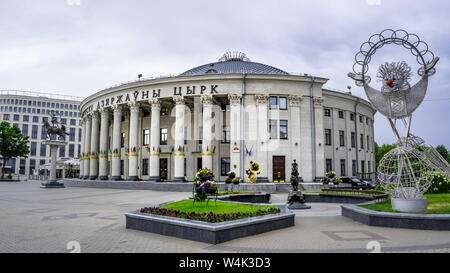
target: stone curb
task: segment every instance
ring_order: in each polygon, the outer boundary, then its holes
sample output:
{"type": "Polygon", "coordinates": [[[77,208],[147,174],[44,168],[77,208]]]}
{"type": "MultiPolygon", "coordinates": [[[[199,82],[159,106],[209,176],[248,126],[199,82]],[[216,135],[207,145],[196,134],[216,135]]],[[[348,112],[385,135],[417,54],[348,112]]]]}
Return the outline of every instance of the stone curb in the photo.
{"type": "Polygon", "coordinates": [[[450,230],[450,215],[444,214],[420,214],[400,213],[380,212],[360,207],[362,205],[375,204],[375,202],[367,202],[356,205],[341,205],[342,216],[344,216],[370,226],[377,226],[397,228],[417,229],[428,230],[450,230]]]}

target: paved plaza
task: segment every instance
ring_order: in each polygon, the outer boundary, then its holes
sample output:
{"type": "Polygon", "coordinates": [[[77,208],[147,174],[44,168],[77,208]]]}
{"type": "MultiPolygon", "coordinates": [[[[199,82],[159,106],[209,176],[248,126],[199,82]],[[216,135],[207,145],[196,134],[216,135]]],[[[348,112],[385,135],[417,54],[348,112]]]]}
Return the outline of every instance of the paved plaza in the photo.
{"type": "MultiPolygon", "coordinates": [[[[341,216],[339,204],[311,203],[312,210],[296,211],[295,226],[214,245],[132,230],[125,228],[125,213],[147,206],[153,206],[165,202],[178,200],[190,197],[192,193],[182,192],[165,192],[145,190],[128,190],[69,187],[61,189],[39,189],[40,181],[26,181],[28,182],[0,183],[0,252],[71,252],[68,247],[69,242],[75,241],[81,245],[81,252],[370,252],[368,245],[379,245],[382,252],[450,252],[450,231],[428,231],[367,226],[341,216]]],[[[272,203],[285,203],[287,196],[286,194],[272,194],[272,203]]]]}

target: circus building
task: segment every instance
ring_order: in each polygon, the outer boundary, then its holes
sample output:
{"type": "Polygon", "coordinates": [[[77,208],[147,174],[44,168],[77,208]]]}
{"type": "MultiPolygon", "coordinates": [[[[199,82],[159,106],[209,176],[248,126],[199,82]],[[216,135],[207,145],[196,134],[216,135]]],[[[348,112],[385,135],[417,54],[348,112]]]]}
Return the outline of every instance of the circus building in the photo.
{"type": "Polygon", "coordinates": [[[91,95],[82,101],[80,108],[82,119],[82,133],[80,179],[121,180],[145,180],[163,182],[192,181],[197,170],[201,168],[213,169],[217,181],[225,181],[228,172],[233,171],[242,179],[247,179],[245,174],[251,162],[257,162],[262,167],[255,182],[284,182],[289,180],[293,159],[298,163],[301,178],[306,182],[319,180],[328,171],[335,170],[338,176],[360,177],[369,178],[375,170],[374,135],[373,123],[375,111],[367,101],[347,93],[323,88],[328,79],[304,74],[293,74],[269,65],[253,62],[242,53],[232,52],[224,54],[218,61],[198,66],[176,76],[142,79],[105,89],[91,95]]]}

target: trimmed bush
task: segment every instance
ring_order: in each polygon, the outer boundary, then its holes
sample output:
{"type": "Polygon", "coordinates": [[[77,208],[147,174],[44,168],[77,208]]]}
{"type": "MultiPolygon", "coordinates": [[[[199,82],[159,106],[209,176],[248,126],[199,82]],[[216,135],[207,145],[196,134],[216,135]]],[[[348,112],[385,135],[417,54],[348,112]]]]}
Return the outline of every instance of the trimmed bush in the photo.
{"type": "Polygon", "coordinates": [[[438,172],[434,172],[433,175],[433,180],[431,185],[426,193],[450,193],[450,182],[442,173],[438,172]]]}

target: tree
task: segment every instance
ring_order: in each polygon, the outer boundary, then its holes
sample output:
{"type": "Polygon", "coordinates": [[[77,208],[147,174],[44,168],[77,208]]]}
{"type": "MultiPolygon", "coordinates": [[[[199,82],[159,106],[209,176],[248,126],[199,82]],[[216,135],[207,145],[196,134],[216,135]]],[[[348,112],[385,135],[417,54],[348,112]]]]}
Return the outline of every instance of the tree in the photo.
{"type": "Polygon", "coordinates": [[[378,165],[380,161],[386,153],[387,153],[396,147],[396,144],[384,144],[381,146],[379,146],[375,141],[375,150],[376,166],[378,169],[378,165]]]}
{"type": "Polygon", "coordinates": [[[449,152],[444,145],[437,145],[435,149],[437,150],[442,157],[450,163],[450,157],[449,152]]]}
{"type": "MultiPolygon", "coordinates": [[[[30,151],[28,145],[29,141],[29,137],[22,134],[20,130],[17,126],[12,126],[7,122],[0,122],[0,156],[4,158],[3,160],[5,166],[7,161],[13,158],[20,157],[27,157],[30,151]]],[[[5,168],[2,168],[2,179],[4,176],[4,172],[5,168]]]]}

